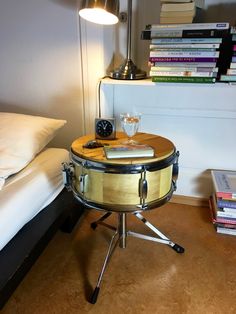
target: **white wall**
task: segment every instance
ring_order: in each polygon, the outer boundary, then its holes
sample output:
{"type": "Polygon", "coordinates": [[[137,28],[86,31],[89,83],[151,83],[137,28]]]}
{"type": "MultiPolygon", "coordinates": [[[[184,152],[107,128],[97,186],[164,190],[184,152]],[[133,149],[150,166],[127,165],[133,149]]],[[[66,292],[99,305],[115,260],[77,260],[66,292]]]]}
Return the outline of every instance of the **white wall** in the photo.
{"type": "Polygon", "coordinates": [[[76,1],[30,0],[8,0],[0,2],[0,110],[4,111],[19,112],[65,119],[69,121],[54,141],[52,145],[69,147],[70,143],[83,132],[83,98],[79,33],[79,26],[76,5],[76,1]]]}
{"type": "Polygon", "coordinates": [[[222,1],[218,0],[205,0],[205,8],[203,12],[203,16],[202,17],[204,21],[211,22],[228,22],[232,24],[230,25],[235,25],[236,23],[236,0],[226,0],[222,1]]]}

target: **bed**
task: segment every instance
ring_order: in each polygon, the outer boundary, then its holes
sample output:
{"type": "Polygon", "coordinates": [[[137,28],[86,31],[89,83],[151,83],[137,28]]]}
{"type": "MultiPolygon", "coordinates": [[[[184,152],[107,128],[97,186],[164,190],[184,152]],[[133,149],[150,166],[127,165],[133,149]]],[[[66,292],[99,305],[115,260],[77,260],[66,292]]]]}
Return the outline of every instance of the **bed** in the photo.
{"type": "Polygon", "coordinates": [[[58,148],[48,148],[47,145],[65,123],[65,121],[40,117],[0,112],[0,227],[0,309],[2,308],[15,289],[46,246],[59,227],[62,231],[70,232],[83,212],[82,208],[65,189],[62,181],[61,164],[69,160],[69,153],[66,149],[58,148]]]}

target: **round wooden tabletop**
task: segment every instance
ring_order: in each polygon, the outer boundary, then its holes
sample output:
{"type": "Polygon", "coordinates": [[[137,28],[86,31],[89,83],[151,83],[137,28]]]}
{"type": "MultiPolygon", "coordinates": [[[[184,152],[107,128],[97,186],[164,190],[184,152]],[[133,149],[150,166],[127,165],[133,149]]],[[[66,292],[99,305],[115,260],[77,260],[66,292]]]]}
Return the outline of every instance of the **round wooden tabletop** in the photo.
{"type": "MultiPolygon", "coordinates": [[[[72,143],[71,148],[71,152],[77,156],[84,159],[99,162],[110,164],[121,164],[125,165],[142,163],[143,164],[162,160],[171,155],[175,151],[175,147],[173,143],[169,140],[163,137],[157,135],[139,132],[132,138],[136,141],[140,143],[150,145],[154,149],[155,153],[154,157],[134,158],[107,159],[104,152],[103,147],[93,148],[85,148],[83,147],[87,142],[95,139],[94,134],[83,136],[77,139],[72,143]]],[[[122,132],[116,132],[116,139],[112,140],[98,140],[96,141],[104,145],[118,145],[127,140],[127,136],[122,132]]]]}

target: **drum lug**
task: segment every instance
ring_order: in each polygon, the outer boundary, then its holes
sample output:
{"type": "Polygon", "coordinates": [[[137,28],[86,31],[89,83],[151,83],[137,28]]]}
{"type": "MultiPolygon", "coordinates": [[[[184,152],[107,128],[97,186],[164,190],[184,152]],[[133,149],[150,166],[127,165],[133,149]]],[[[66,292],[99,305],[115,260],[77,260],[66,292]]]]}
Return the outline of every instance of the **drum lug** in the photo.
{"type": "Polygon", "coordinates": [[[64,163],[66,162],[62,163],[62,169],[63,183],[69,192],[70,191],[71,191],[72,178],[74,177],[74,167],[72,163],[64,163]]]}
{"type": "Polygon", "coordinates": [[[145,200],[147,198],[148,190],[148,183],[146,179],[146,171],[144,168],[144,170],[141,174],[141,178],[139,180],[139,189],[140,205],[143,207],[141,208],[145,208],[146,205],[145,200]]]}
{"type": "Polygon", "coordinates": [[[88,189],[88,175],[86,174],[81,174],[79,177],[80,186],[80,190],[82,194],[86,193],[88,189]]]}
{"type": "Polygon", "coordinates": [[[142,178],[139,181],[139,197],[143,199],[146,199],[147,198],[148,184],[146,179],[142,178]]]}

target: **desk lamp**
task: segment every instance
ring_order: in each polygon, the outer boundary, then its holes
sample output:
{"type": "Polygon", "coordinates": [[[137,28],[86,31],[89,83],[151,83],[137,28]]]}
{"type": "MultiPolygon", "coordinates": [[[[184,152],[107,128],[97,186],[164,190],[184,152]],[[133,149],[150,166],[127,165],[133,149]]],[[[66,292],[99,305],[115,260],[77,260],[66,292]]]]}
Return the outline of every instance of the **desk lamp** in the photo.
{"type": "MultiPolygon", "coordinates": [[[[119,11],[119,0],[83,0],[82,6],[78,14],[83,18],[91,22],[99,24],[108,25],[116,24],[120,20],[118,19],[119,11]]],[[[131,59],[131,37],[132,15],[132,0],[128,0],[127,26],[127,46],[126,57],[125,61],[121,64],[119,68],[115,70],[110,73],[110,77],[114,79],[125,80],[135,80],[142,79],[146,78],[146,72],[139,69],[137,67],[131,59]]]]}

